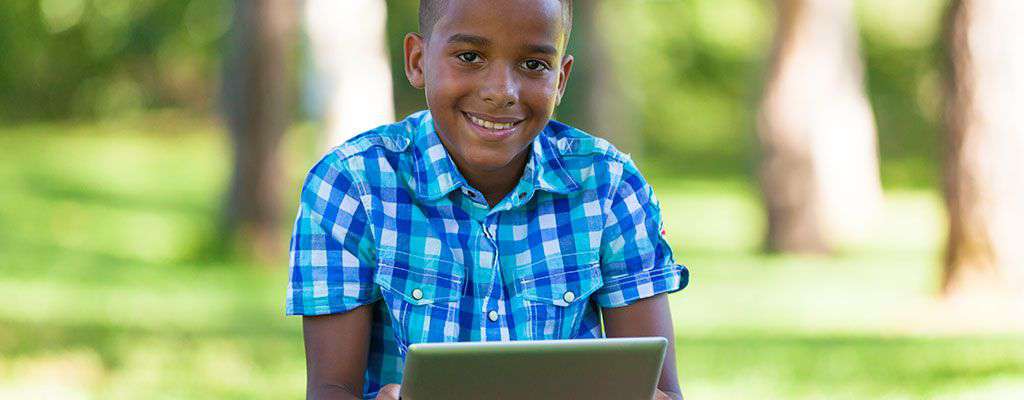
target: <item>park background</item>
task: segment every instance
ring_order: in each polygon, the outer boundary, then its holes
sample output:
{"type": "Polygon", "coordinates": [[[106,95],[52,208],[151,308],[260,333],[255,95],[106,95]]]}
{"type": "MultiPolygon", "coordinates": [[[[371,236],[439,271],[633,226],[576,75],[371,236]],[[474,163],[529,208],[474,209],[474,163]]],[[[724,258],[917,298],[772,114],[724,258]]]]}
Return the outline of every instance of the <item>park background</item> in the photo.
{"type": "MultiPolygon", "coordinates": [[[[945,38],[953,4],[939,0],[661,0],[577,1],[571,47],[580,57],[558,118],[607,137],[634,156],[662,201],[669,242],[692,274],[690,288],[672,295],[680,379],[688,399],[780,398],[991,399],[1024,397],[1024,340],[1019,303],[958,294],[943,282],[950,216],[942,193],[948,130],[944,117],[951,71],[945,38]],[[800,43],[807,59],[792,65],[810,95],[779,107],[816,124],[796,125],[796,144],[827,143],[800,151],[832,151],[823,167],[797,168],[774,181],[764,171],[770,141],[773,84],[782,37],[800,43]],[[832,182],[840,193],[858,193],[854,205],[818,204],[831,194],[795,189],[819,215],[808,222],[816,233],[781,242],[769,225],[770,185],[792,185],[796,181],[832,182]],[[845,79],[823,79],[815,70],[846,70],[845,79]],[[816,177],[815,168],[852,173],[816,177]],[[861,144],[871,157],[848,157],[861,144]],[[782,24],[790,28],[791,35],[775,35],[782,24]],[[817,140],[841,132],[838,142],[817,140]]],[[[332,140],[331,115],[331,71],[321,70],[309,28],[318,19],[352,35],[379,32],[390,76],[358,83],[393,88],[392,100],[373,111],[397,119],[424,106],[422,93],[407,86],[401,67],[401,37],[416,26],[416,1],[334,1],[333,12],[317,13],[302,9],[323,1],[261,0],[10,0],[0,7],[0,398],[66,399],[303,398],[305,378],[300,319],[284,317],[289,231],[303,175],[332,140]],[[251,190],[264,195],[254,204],[231,203],[232,192],[251,190]],[[267,169],[238,167],[239,153],[254,153],[267,169]],[[376,15],[341,12],[348,5],[376,15]]],[[[995,37],[1016,39],[1016,63],[1008,61],[1011,82],[1024,82],[1020,28],[992,23],[995,37]]],[[[1024,17],[1014,1],[964,1],[957,7],[1002,4],[1009,16],[1024,17]]],[[[373,59],[345,54],[351,41],[335,39],[334,55],[372,65],[373,59]]],[[[996,260],[997,268],[1018,273],[1023,265],[996,260]]],[[[1020,168],[1019,151],[1007,166],[1020,168]]]]}

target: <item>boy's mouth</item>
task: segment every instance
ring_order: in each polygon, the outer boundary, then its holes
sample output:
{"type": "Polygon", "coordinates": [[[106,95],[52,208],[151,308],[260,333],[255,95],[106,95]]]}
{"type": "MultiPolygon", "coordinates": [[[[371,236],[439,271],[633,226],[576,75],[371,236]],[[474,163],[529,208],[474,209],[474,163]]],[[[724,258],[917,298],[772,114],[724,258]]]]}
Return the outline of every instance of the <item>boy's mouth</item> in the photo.
{"type": "Polygon", "coordinates": [[[517,118],[498,118],[476,114],[472,114],[464,111],[463,114],[469,122],[471,126],[481,133],[484,139],[495,140],[499,140],[504,138],[510,136],[516,126],[524,120],[517,118]]]}

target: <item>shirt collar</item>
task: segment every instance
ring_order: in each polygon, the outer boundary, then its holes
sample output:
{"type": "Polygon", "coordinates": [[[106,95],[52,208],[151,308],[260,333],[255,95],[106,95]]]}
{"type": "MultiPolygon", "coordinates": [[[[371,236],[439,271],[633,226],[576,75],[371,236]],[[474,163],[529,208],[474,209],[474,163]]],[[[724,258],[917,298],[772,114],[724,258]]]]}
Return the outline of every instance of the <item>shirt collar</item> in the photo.
{"type": "MultiPolygon", "coordinates": [[[[566,194],[576,190],[580,187],[573,178],[566,167],[557,143],[557,139],[554,132],[549,124],[533,141],[533,153],[528,164],[532,170],[532,180],[535,188],[555,193],[566,194]]],[[[524,176],[531,177],[527,173],[528,171],[524,171],[524,176]]]]}
{"type": "Polygon", "coordinates": [[[417,196],[423,199],[432,201],[445,196],[452,191],[466,184],[465,180],[452,160],[436,132],[431,114],[427,111],[422,113],[415,131],[413,140],[416,183],[415,189],[417,196]]]}
{"type": "MultiPolygon", "coordinates": [[[[434,125],[432,117],[429,112],[423,112],[420,116],[413,141],[416,184],[415,192],[419,198],[432,201],[445,196],[452,191],[468,184],[454,163],[440,139],[434,125]]],[[[524,170],[522,181],[517,190],[524,192],[521,200],[528,200],[537,189],[564,194],[577,190],[579,186],[569,173],[562,159],[553,131],[548,125],[531,143],[532,153],[524,170]]]]}

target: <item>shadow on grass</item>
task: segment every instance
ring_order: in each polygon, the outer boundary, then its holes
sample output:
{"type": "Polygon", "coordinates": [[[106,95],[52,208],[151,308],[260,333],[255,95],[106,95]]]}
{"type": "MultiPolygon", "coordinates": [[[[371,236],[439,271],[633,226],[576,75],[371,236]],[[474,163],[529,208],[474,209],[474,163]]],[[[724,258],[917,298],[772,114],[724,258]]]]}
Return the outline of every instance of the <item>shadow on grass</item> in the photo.
{"type": "Polygon", "coordinates": [[[14,234],[0,234],[0,238],[4,243],[0,250],[6,252],[12,263],[5,267],[5,280],[20,275],[36,277],[43,272],[59,281],[68,281],[87,282],[100,281],[111,283],[131,279],[134,275],[132,271],[139,272],[144,271],[149,275],[164,270],[180,269],[173,264],[148,261],[140,257],[130,257],[96,249],[80,248],[72,248],[49,242],[43,243],[33,240],[26,240],[14,234]],[[41,265],[46,268],[41,270],[41,265]]]}
{"type": "Polygon", "coordinates": [[[192,218],[203,219],[215,214],[217,210],[199,199],[191,200],[182,196],[160,196],[149,193],[112,193],[99,188],[84,185],[79,182],[63,178],[59,174],[34,171],[25,171],[22,175],[26,182],[30,183],[27,187],[34,195],[53,200],[63,200],[86,204],[125,210],[148,212],[170,212],[185,215],[192,218]]]}
{"type": "MultiPolygon", "coordinates": [[[[253,261],[233,253],[229,243],[219,230],[221,219],[219,203],[192,196],[178,196],[145,192],[129,193],[113,192],[100,187],[91,187],[60,176],[58,174],[35,171],[24,171],[20,174],[24,182],[24,189],[31,197],[53,201],[67,201],[82,205],[92,206],[115,210],[164,215],[171,214],[183,218],[194,231],[172,261],[187,264],[203,263],[210,267],[216,267],[225,263],[248,262],[253,261]]],[[[117,256],[96,252],[97,257],[114,259],[97,260],[104,262],[146,264],[141,258],[117,256]]],[[[45,250],[45,246],[33,246],[40,250],[45,250]]]]}
{"type": "MultiPolygon", "coordinates": [[[[195,328],[176,326],[145,327],[132,324],[121,325],[93,322],[40,321],[34,322],[14,321],[0,319],[0,329],[4,332],[0,337],[0,354],[7,358],[34,357],[70,349],[89,349],[98,353],[106,369],[116,369],[122,365],[126,344],[135,343],[160,343],[172,348],[181,347],[181,351],[187,351],[183,346],[206,341],[232,342],[249,349],[253,354],[258,354],[261,348],[269,346],[297,346],[301,349],[301,332],[294,326],[247,320],[239,317],[221,326],[195,328]]],[[[302,357],[301,352],[288,357],[302,357]]]]}

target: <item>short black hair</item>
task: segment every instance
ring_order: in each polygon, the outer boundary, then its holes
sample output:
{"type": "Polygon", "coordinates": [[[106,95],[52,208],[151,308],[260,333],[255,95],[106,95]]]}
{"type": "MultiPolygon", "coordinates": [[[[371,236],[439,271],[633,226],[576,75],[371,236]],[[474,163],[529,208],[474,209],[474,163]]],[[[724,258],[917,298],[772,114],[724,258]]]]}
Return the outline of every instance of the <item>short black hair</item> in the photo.
{"type": "MultiPolygon", "coordinates": [[[[420,33],[426,37],[429,37],[430,33],[444,11],[445,7],[447,6],[448,0],[420,0],[419,7],[418,21],[420,33]]],[[[565,27],[565,42],[567,45],[572,26],[573,0],[560,0],[562,8],[563,23],[565,27]]]]}

